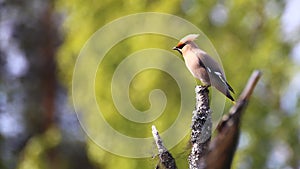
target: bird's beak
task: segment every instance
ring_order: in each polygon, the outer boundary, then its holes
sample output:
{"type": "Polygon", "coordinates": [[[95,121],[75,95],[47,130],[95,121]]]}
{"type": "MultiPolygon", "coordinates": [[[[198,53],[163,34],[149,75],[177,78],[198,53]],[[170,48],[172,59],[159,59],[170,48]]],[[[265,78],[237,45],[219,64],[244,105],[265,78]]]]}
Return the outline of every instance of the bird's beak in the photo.
{"type": "Polygon", "coordinates": [[[176,50],[177,51],[181,54],[182,54],[181,49],[177,47],[173,47],[172,50],[176,50]]]}

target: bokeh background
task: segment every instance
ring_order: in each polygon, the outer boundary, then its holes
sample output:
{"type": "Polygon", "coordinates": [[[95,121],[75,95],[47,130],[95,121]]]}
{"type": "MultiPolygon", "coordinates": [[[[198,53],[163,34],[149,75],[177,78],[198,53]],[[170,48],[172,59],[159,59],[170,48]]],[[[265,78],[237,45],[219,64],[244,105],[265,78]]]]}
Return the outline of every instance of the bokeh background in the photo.
{"type": "MultiPolygon", "coordinates": [[[[195,24],[208,36],[220,55],[228,80],[239,95],[254,68],[262,70],[263,76],[255,91],[242,121],[242,129],[239,146],[234,159],[233,168],[245,169],[252,168],[285,169],[300,168],[300,108],[299,104],[300,90],[300,0],[223,0],[215,1],[193,0],[169,1],[147,0],[134,1],[104,0],[100,1],[92,0],[32,0],[28,1],[16,0],[0,0],[0,168],[35,169],[39,168],[73,169],[92,168],[99,169],[122,168],[154,168],[157,162],[156,158],[133,159],[115,155],[103,150],[87,137],[79,124],[72,102],[72,76],[77,56],[85,43],[92,34],[107,23],[126,15],[142,12],[162,12],[179,16],[195,24]]],[[[136,137],[151,137],[151,124],[137,124],[121,118],[113,103],[109,86],[113,72],[122,59],[136,51],[148,48],[159,48],[166,49],[175,44],[177,40],[157,35],[144,35],[129,38],[116,45],[109,53],[97,75],[96,85],[97,99],[104,105],[105,117],[114,128],[122,133],[136,137]]],[[[174,79],[161,71],[150,70],[139,73],[132,81],[130,93],[132,104],[141,111],[148,109],[150,105],[148,97],[152,90],[158,88],[165,92],[168,102],[160,121],[158,128],[163,131],[169,127],[176,117],[180,100],[178,87],[174,79]]],[[[177,161],[179,168],[187,168],[187,137],[177,146],[171,150],[177,161]]],[[[226,111],[232,103],[226,103],[226,111]]],[[[153,144],[153,156],[157,150],[153,144]]],[[[98,122],[91,120],[91,124],[98,122]]]]}

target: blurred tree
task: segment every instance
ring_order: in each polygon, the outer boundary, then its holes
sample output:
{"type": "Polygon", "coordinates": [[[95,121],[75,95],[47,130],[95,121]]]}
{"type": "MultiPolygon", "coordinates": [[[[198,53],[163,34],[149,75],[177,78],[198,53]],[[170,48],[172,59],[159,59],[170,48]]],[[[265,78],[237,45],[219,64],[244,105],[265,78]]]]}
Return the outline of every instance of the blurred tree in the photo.
{"type": "MultiPolygon", "coordinates": [[[[57,49],[62,41],[62,37],[59,32],[60,30],[60,16],[54,10],[53,1],[41,1],[37,0],[29,1],[4,1],[0,2],[1,15],[0,26],[1,34],[0,38],[1,42],[0,47],[1,54],[0,105],[0,130],[1,134],[0,145],[0,168],[93,168],[90,164],[85,153],[84,144],[78,140],[71,140],[70,134],[65,132],[63,115],[71,117],[76,115],[67,115],[71,112],[63,112],[67,107],[66,101],[60,103],[58,99],[66,99],[66,94],[65,89],[57,82],[56,57],[57,49]]],[[[79,128],[76,123],[69,126],[79,128]]]]}

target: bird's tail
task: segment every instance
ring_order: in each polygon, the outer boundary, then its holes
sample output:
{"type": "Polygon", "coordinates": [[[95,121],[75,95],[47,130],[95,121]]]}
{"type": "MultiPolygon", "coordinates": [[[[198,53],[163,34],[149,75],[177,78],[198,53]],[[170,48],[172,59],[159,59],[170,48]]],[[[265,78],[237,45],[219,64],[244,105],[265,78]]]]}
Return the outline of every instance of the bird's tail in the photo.
{"type": "Polygon", "coordinates": [[[226,96],[227,97],[233,102],[235,101],[233,97],[231,95],[229,91],[227,89],[226,96]]]}
{"type": "MultiPolygon", "coordinates": [[[[232,87],[225,81],[228,88],[232,93],[235,93],[232,87]]],[[[230,93],[229,94],[230,96],[230,93]]]]}

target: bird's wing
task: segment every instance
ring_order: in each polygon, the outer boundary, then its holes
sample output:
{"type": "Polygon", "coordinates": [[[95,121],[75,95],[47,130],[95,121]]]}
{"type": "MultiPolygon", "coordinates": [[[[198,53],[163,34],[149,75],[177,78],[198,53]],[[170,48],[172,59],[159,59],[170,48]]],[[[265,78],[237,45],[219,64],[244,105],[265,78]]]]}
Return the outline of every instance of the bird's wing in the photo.
{"type": "Polygon", "coordinates": [[[222,92],[227,94],[227,89],[228,89],[234,93],[234,91],[231,86],[227,83],[226,78],[223,71],[219,65],[213,58],[203,51],[201,50],[196,50],[197,56],[202,63],[201,63],[206,69],[210,77],[211,82],[213,86],[214,86],[222,92]],[[220,83],[221,81],[223,84],[222,86],[220,83]],[[224,89],[224,86],[228,86],[226,87],[224,89]]]}
{"type": "Polygon", "coordinates": [[[225,82],[224,83],[226,82],[226,78],[225,78],[223,70],[221,68],[217,62],[210,56],[205,52],[199,49],[200,50],[196,50],[195,52],[197,56],[201,61],[203,65],[206,69],[208,73],[214,76],[220,77],[221,80],[225,82]]]}
{"type": "Polygon", "coordinates": [[[200,55],[198,55],[203,62],[203,63],[205,66],[206,67],[211,68],[209,69],[213,72],[218,72],[217,74],[219,77],[219,74],[218,73],[220,73],[223,79],[226,80],[225,75],[224,77],[224,73],[223,71],[219,65],[219,63],[215,61],[212,57],[207,54],[207,53],[204,52],[200,55]]]}

